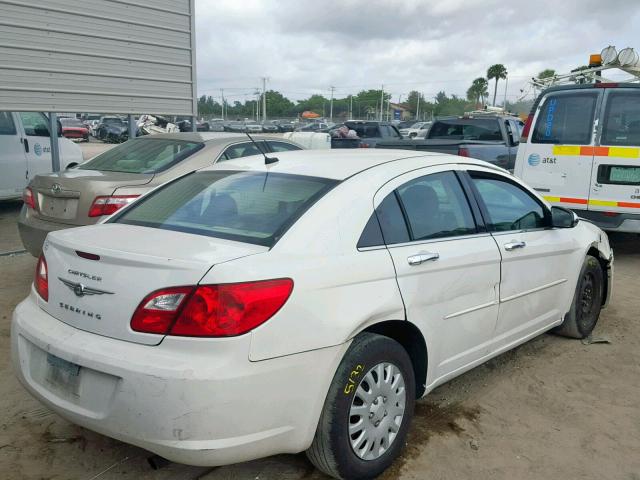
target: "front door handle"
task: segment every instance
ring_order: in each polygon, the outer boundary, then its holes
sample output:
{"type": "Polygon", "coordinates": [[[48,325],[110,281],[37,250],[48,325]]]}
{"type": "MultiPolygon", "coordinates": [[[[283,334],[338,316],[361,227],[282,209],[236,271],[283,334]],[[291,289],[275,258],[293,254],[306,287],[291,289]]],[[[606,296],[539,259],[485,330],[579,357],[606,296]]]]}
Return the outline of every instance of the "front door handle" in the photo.
{"type": "Polygon", "coordinates": [[[416,266],[429,261],[434,261],[439,258],[439,254],[430,252],[423,252],[416,255],[412,255],[407,258],[409,265],[416,266]]]}
{"type": "Polygon", "coordinates": [[[26,139],[23,139],[23,143],[24,147],[26,153],[29,153],[29,146],[28,139],[24,138],[26,139]]]}
{"type": "Polygon", "coordinates": [[[510,251],[523,248],[527,245],[524,241],[512,241],[507,243],[504,246],[505,250],[510,251]]]}

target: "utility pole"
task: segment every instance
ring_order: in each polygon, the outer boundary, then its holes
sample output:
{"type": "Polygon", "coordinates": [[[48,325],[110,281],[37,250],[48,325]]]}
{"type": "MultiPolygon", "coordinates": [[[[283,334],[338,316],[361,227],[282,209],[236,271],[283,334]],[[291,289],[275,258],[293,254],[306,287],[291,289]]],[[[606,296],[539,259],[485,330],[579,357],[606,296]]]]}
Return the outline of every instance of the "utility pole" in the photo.
{"type": "Polygon", "coordinates": [[[266,106],[267,108],[266,102],[266,85],[267,77],[262,77],[263,87],[263,94],[262,113],[263,113],[262,118],[262,122],[265,122],[267,119],[267,115],[266,106]]]}
{"type": "Polygon", "coordinates": [[[350,95],[350,102],[349,115],[349,119],[352,120],[353,118],[353,97],[354,96],[350,95]]]}
{"type": "Polygon", "coordinates": [[[260,96],[261,96],[260,92],[258,88],[256,88],[254,93],[255,95],[255,118],[256,122],[259,122],[260,112],[260,96]]]}
{"type": "Polygon", "coordinates": [[[379,121],[382,121],[383,119],[384,99],[384,86],[382,83],[381,88],[380,107],[379,121]]]}
{"type": "Polygon", "coordinates": [[[330,98],[330,122],[333,122],[333,100],[335,87],[331,85],[330,90],[331,91],[330,98]]]}
{"type": "Polygon", "coordinates": [[[508,81],[508,77],[506,77],[505,82],[504,100],[503,109],[506,113],[507,99],[507,93],[508,81]]]}
{"type": "Polygon", "coordinates": [[[222,118],[224,121],[225,117],[225,104],[224,93],[224,89],[220,88],[221,92],[222,110],[222,118]]]}
{"type": "Polygon", "coordinates": [[[420,93],[418,93],[417,103],[416,110],[416,115],[415,117],[416,121],[419,121],[420,102],[420,97],[421,97],[420,93]]]}

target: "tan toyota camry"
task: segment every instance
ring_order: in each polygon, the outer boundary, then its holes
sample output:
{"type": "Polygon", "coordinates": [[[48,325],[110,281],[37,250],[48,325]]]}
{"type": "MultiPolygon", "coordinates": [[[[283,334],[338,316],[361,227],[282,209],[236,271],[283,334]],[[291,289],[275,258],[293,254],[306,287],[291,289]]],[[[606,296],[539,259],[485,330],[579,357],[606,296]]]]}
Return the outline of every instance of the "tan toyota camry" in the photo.
{"type": "Polygon", "coordinates": [[[36,176],[25,189],[23,197],[24,203],[18,222],[19,232],[25,248],[34,256],[39,256],[47,234],[52,231],[96,223],[157,186],[192,171],[226,160],[260,154],[256,144],[266,153],[302,149],[296,143],[274,136],[254,136],[255,144],[244,134],[221,133],[176,133],[138,137],[117,146],[79,165],[61,172],[36,176]]]}

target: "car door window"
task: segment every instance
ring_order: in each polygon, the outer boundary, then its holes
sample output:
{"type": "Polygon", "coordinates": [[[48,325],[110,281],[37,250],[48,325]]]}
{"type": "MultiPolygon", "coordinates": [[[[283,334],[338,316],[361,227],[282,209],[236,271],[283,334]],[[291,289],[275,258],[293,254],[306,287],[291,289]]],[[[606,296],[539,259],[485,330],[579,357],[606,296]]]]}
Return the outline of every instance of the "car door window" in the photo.
{"type": "Polygon", "coordinates": [[[538,201],[528,192],[518,185],[500,177],[471,172],[473,182],[485,207],[485,211],[489,218],[485,218],[485,222],[489,231],[494,232],[543,228],[549,226],[549,218],[542,204],[538,201]]]}
{"type": "Polygon", "coordinates": [[[274,152],[290,151],[297,150],[301,150],[301,148],[296,145],[291,144],[283,142],[273,141],[269,141],[268,143],[273,153],[274,152]]]}
{"type": "Polygon", "coordinates": [[[598,94],[594,92],[578,92],[567,94],[552,94],[547,96],[542,107],[539,112],[532,138],[532,143],[557,144],[587,145],[591,143],[595,108],[598,94]]]}
{"type": "Polygon", "coordinates": [[[640,145],[640,91],[611,91],[608,97],[608,101],[604,118],[603,131],[601,144],[611,146],[635,146],[640,145]]]}
{"type": "Polygon", "coordinates": [[[11,112],[0,112],[0,135],[16,135],[16,129],[14,123],[12,119],[11,112]]]}
{"type": "Polygon", "coordinates": [[[476,225],[466,197],[456,176],[453,172],[442,172],[421,177],[406,183],[397,190],[409,227],[409,232],[412,240],[422,240],[472,234],[477,232],[476,225]]]}
{"type": "Polygon", "coordinates": [[[43,114],[39,112],[19,112],[19,113],[24,129],[26,136],[49,136],[48,118],[43,114]]]}
{"type": "Polygon", "coordinates": [[[249,142],[233,145],[227,148],[219,160],[230,160],[238,158],[245,157],[253,155],[262,155],[263,152],[258,149],[254,143],[249,142]]]}

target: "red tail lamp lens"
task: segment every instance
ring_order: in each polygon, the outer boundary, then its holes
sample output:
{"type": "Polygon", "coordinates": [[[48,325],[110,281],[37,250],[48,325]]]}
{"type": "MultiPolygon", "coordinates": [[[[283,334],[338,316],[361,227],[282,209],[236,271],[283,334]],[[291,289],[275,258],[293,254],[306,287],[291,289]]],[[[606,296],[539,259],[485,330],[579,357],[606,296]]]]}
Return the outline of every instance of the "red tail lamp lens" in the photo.
{"type": "Polygon", "coordinates": [[[145,298],[135,312],[131,322],[132,329],[136,331],[182,336],[203,337],[224,337],[241,335],[254,329],[274,316],[288,300],[293,288],[293,281],[288,278],[271,280],[219,285],[205,285],[197,287],[179,287],[160,290],[151,294],[145,298]]]}
{"type": "Polygon", "coordinates": [[[47,263],[45,257],[41,254],[37,263],[34,281],[35,288],[37,292],[43,300],[48,301],[49,296],[48,293],[48,270],[47,263]]]}

